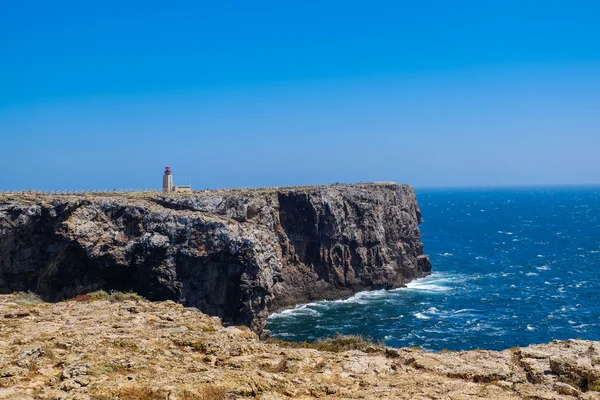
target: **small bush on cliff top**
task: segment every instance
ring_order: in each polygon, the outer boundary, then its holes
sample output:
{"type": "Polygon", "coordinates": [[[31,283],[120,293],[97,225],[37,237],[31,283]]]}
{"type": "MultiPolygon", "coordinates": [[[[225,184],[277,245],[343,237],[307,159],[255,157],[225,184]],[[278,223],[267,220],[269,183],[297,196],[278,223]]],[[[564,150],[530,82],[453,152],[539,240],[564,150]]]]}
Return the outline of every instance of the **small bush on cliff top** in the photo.
{"type": "Polygon", "coordinates": [[[103,290],[93,292],[79,295],[73,298],[72,300],[82,302],[103,301],[120,302],[129,300],[136,301],[140,301],[144,298],[133,292],[127,292],[111,291],[110,294],[103,290]]]}
{"type": "Polygon", "coordinates": [[[16,303],[24,305],[31,305],[36,304],[42,302],[42,300],[37,294],[30,292],[17,292],[15,293],[14,294],[14,298],[16,303]]]}
{"type": "Polygon", "coordinates": [[[358,350],[366,352],[372,352],[383,351],[383,347],[381,345],[361,336],[355,335],[344,335],[336,334],[335,337],[322,339],[314,343],[304,342],[288,342],[271,338],[267,341],[283,347],[296,348],[310,348],[322,351],[337,352],[341,352],[351,350],[358,350]]]}
{"type": "Polygon", "coordinates": [[[128,301],[126,300],[139,301],[144,300],[144,298],[136,293],[132,292],[124,292],[112,291],[110,294],[110,300],[115,302],[128,301]]]}

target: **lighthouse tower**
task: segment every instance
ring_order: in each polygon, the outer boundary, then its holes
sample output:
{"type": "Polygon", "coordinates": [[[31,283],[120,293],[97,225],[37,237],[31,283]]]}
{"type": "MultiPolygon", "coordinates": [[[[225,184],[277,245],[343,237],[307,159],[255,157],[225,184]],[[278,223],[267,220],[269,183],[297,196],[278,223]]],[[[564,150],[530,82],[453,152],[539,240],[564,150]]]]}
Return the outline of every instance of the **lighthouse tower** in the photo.
{"type": "Polygon", "coordinates": [[[163,192],[172,192],[173,190],[173,178],[171,173],[170,166],[165,166],[165,171],[163,177],[163,192]]]}

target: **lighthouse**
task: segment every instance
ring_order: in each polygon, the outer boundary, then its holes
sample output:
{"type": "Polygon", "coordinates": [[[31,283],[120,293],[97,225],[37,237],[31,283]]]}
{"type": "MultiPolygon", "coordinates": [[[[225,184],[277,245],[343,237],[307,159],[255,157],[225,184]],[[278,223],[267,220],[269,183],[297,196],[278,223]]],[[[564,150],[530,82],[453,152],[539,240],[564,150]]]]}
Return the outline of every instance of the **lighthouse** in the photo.
{"type": "Polygon", "coordinates": [[[166,166],[163,177],[163,193],[175,193],[192,194],[192,189],[191,185],[179,185],[177,186],[173,184],[173,177],[171,171],[170,166],[166,166]]]}
{"type": "Polygon", "coordinates": [[[171,173],[170,166],[166,166],[165,169],[163,177],[163,192],[172,192],[173,190],[173,178],[171,173]]]}

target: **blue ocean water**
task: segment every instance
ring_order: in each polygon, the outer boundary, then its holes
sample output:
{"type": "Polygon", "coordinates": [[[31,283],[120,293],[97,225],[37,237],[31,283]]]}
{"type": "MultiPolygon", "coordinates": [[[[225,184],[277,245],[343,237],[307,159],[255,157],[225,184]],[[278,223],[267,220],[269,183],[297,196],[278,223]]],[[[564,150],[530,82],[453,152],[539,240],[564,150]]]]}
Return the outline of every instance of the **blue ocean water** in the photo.
{"type": "Polygon", "coordinates": [[[338,333],[365,335],[393,347],[418,346],[431,350],[499,349],[573,338],[600,340],[600,187],[564,188],[449,190],[420,190],[417,195],[424,219],[421,230],[426,253],[430,255],[434,272],[431,276],[411,282],[407,288],[362,292],[345,300],[317,302],[303,305],[271,315],[266,326],[274,337],[286,340],[311,341],[338,333]]]}

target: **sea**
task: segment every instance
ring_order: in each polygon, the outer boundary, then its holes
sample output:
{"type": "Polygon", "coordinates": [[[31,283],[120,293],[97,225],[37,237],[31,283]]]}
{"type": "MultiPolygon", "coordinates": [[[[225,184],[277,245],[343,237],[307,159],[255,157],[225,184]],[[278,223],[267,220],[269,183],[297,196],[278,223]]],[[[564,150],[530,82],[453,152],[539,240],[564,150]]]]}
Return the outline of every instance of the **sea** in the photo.
{"type": "Polygon", "coordinates": [[[290,341],[314,341],[339,334],[364,336],[392,347],[417,346],[431,351],[450,350],[487,349],[496,350],[566,339],[600,340],[600,187],[515,188],[509,189],[432,189],[416,190],[423,217],[421,227],[422,239],[433,266],[433,275],[410,282],[405,288],[361,292],[347,299],[304,304],[270,315],[266,327],[273,337],[290,341]]]}

